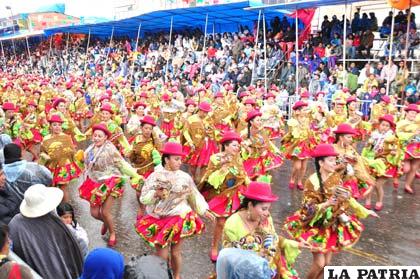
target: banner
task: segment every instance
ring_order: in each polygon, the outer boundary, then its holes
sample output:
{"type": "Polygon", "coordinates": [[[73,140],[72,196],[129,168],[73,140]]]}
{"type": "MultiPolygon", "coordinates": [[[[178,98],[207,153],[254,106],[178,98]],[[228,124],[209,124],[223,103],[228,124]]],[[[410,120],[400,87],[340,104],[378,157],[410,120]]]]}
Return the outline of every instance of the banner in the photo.
{"type": "Polygon", "coordinates": [[[388,0],[388,2],[390,6],[399,10],[404,10],[409,8],[412,7],[420,5],[420,0],[388,0]]]}
{"type": "Polygon", "coordinates": [[[303,42],[307,39],[311,31],[311,23],[314,16],[315,12],[316,9],[312,8],[313,9],[301,9],[296,11],[288,15],[290,17],[295,18],[296,16],[296,12],[298,13],[298,19],[304,24],[304,28],[303,30],[299,30],[299,39],[298,37],[299,46],[301,46],[303,42]]]}

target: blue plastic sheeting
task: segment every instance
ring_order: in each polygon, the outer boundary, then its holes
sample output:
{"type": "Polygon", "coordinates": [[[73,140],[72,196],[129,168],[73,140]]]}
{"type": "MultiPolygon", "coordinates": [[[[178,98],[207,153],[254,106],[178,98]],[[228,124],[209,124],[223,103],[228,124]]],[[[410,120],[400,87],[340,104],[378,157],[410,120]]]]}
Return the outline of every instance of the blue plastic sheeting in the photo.
{"type": "Polygon", "coordinates": [[[17,31],[10,33],[10,31],[7,35],[3,36],[0,36],[0,41],[5,41],[15,39],[21,39],[26,37],[43,36],[44,34],[45,33],[41,30],[31,31],[24,30],[20,30],[22,31],[17,31]]]}
{"type": "Polygon", "coordinates": [[[80,22],[80,24],[93,24],[107,22],[111,20],[110,18],[100,17],[87,17],[81,16],[80,18],[79,16],[80,22]]]}
{"type": "MultiPolygon", "coordinates": [[[[285,0],[280,0],[277,2],[283,2],[278,4],[270,4],[272,5],[264,4],[268,1],[264,0],[250,0],[249,3],[252,9],[262,9],[266,10],[277,9],[284,9],[291,10],[311,8],[315,8],[323,6],[338,5],[350,4],[352,3],[366,1],[364,0],[302,0],[288,1],[284,4],[285,0]]],[[[273,1],[269,2],[272,3],[273,1]]]]}
{"type": "MultiPolygon", "coordinates": [[[[204,31],[206,16],[208,13],[208,18],[207,33],[213,33],[213,26],[215,32],[238,32],[240,25],[245,25],[252,31],[253,25],[258,19],[258,10],[244,10],[249,7],[248,1],[245,1],[236,3],[198,7],[156,11],[138,16],[117,21],[111,21],[102,23],[94,24],[76,25],[64,27],[57,27],[44,30],[47,36],[57,33],[71,33],[88,34],[90,29],[91,35],[102,36],[110,36],[114,26],[114,36],[122,36],[127,35],[132,37],[136,36],[139,25],[141,22],[141,34],[148,32],[168,31],[170,28],[171,17],[173,17],[173,30],[182,30],[195,28],[199,28],[204,31]]],[[[282,17],[284,15],[274,10],[264,12],[265,13],[267,23],[276,16],[282,17]]]]}

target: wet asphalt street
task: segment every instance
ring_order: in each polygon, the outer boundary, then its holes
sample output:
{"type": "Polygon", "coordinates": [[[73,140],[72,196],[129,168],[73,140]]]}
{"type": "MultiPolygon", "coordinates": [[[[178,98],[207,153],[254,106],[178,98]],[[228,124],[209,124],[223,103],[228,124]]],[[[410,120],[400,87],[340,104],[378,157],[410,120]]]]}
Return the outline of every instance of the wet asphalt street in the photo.
{"type": "MultiPolygon", "coordinates": [[[[370,218],[363,220],[365,228],[360,241],[350,250],[336,254],[333,258],[332,265],[420,265],[420,184],[418,179],[414,185],[417,191],[416,195],[409,195],[403,192],[403,185],[401,181],[399,191],[394,193],[391,180],[385,187],[385,207],[379,214],[381,219],[370,218]]],[[[130,187],[125,187],[125,194],[114,204],[113,213],[115,217],[118,242],[115,249],[121,252],[127,260],[134,256],[153,252],[135,232],[134,225],[136,218],[137,203],[134,190],[130,187]]],[[[206,221],[207,226],[206,230],[202,235],[188,239],[184,242],[183,253],[184,264],[182,273],[184,279],[198,279],[207,278],[214,270],[214,266],[210,261],[208,256],[213,229],[212,224],[206,221]]],[[[286,161],[282,167],[273,172],[273,188],[275,193],[280,196],[279,201],[273,204],[271,209],[277,232],[284,235],[282,224],[286,217],[290,215],[299,208],[302,192],[288,189],[288,179],[290,171],[290,162],[286,161]]],[[[100,236],[101,223],[90,216],[88,203],[78,197],[77,181],[70,188],[72,203],[75,207],[78,220],[83,227],[87,230],[90,242],[90,248],[106,246],[107,239],[100,236]]],[[[301,278],[305,278],[306,273],[311,263],[312,256],[309,251],[303,251],[298,258],[295,266],[301,278]]],[[[312,162],[310,162],[308,174],[313,171],[312,162]]]]}

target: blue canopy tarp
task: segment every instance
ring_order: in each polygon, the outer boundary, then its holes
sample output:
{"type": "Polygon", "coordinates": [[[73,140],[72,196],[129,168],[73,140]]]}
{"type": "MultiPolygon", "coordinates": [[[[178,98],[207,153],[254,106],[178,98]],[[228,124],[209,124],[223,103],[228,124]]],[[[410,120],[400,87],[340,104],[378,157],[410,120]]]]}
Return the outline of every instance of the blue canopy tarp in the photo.
{"type": "Polygon", "coordinates": [[[31,38],[29,37],[42,36],[44,35],[44,32],[41,30],[30,31],[24,30],[20,30],[22,31],[17,31],[11,34],[5,35],[7,36],[2,36],[0,37],[0,41],[4,41],[16,39],[21,39],[26,37],[31,38]]]}
{"type": "MultiPolygon", "coordinates": [[[[114,36],[136,36],[140,22],[141,24],[141,33],[149,32],[166,31],[170,29],[170,25],[171,17],[173,17],[173,26],[174,30],[179,30],[191,28],[200,28],[204,31],[206,16],[208,13],[208,23],[207,30],[209,33],[213,32],[213,24],[215,32],[234,32],[238,31],[240,25],[245,25],[252,30],[253,24],[258,18],[258,11],[250,10],[245,10],[249,5],[248,1],[234,3],[217,5],[212,5],[200,7],[184,8],[156,11],[117,21],[111,21],[95,24],[76,25],[72,26],[51,28],[44,30],[47,36],[57,33],[73,33],[86,34],[90,31],[92,35],[103,36],[109,36],[112,32],[114,26],[114,36]]],[[[278,11],[272,10],[265,13],[267,22],[276,16],[284,15],[278,11]]]]}
{"type": "MultiPolygon", "coordinates": [[[[304,0],[286,1],[282,0],[281,3],[275,4],[265,4],[265,0],[250,0],[249,5],[251,6],[250,10],[257,9],[255,10],[262,9],[266,10],[278,9],[282,9],[293,10],[300,9],[315,8],[323,6],[342,5],[365,1],[366,0],[304,0]]],[[[371,1],[374,2],[381,2],[379,1],[371,1]]]]}

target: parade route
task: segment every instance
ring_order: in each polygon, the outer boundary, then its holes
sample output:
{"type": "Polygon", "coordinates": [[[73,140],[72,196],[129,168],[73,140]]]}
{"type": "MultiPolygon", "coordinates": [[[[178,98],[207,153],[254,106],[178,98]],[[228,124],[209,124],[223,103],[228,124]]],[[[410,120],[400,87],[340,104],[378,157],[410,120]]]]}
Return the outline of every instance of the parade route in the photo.
{"type": "MultiPolygon", "coordinates": [[[[369,218],[362,221],[366,228],[359,242],[352,248],[347,251],[335,255],[332,264],[341,266],[366,265],[418,265],[420,256],[420,236],[413,233],[420,230],[420,202],[417,195],[412,196],[404,193],[402,187],[404,182],[400,181],[400,187],[397,193],[393,191],[391,180],[385,188],[385,207],[379,214],[381,219],[369,218]]],[[[123,197],[115,203],[113,213],[115,217],[118,241],[115,249],[123,253],[127,261],[134,256],[153,252],[136,233],[134,229],[134,225],[136,218],[135,214],[137,207],[134,190],[130,187],[126,187],[123,197]]],[[[214,271],[214,266],[210,261],[208,254],[210,247],[213,226],[209,224],[204,233],[200,236],[189,239],[184,243],[183,256],[183,279],[205,279],[214,271]]],[[[273,173],[273,191],[280,196],[280,200],[272,205],[272,214],[277,232],[285,235],[281,226],[286,217],[290,215],[299,208],[302,195],[301,191],[288,189],[287,184],[290,167],[290,162],[286,161],[284,165],[273,173]]],[[[99,235],[101,223],[89,216],[89,208],[88,203],[79,198],[76,185],[72,185],[71,190],[72,204],[75,206],[78,220],[88,233],[91,248],[96,247],[106,247],[106,241],[99,235]]],[[[298,258],[295,266],[301,278],[305,278],[306,272],[311,263],[312,257],[309,251],[303,251],[298,258]]],[[[419,186],[418,179],[415,186],[419,186]]],[[[311,167],[307,173],[311,173],[311,167]]]]}
{"type": "Polygon", "coordinates": [[[20,6],[20,0],[5,0],[0,13],[0,278],[17,279],[404,279],[419,279],[420,251],[420,0],[365,1],[359,0],[172,0],[149,1],[145,6],[140,0],[79,3],[78,11],[69,8],[76,3],[46,4],[47,0],[20,6]]]}

